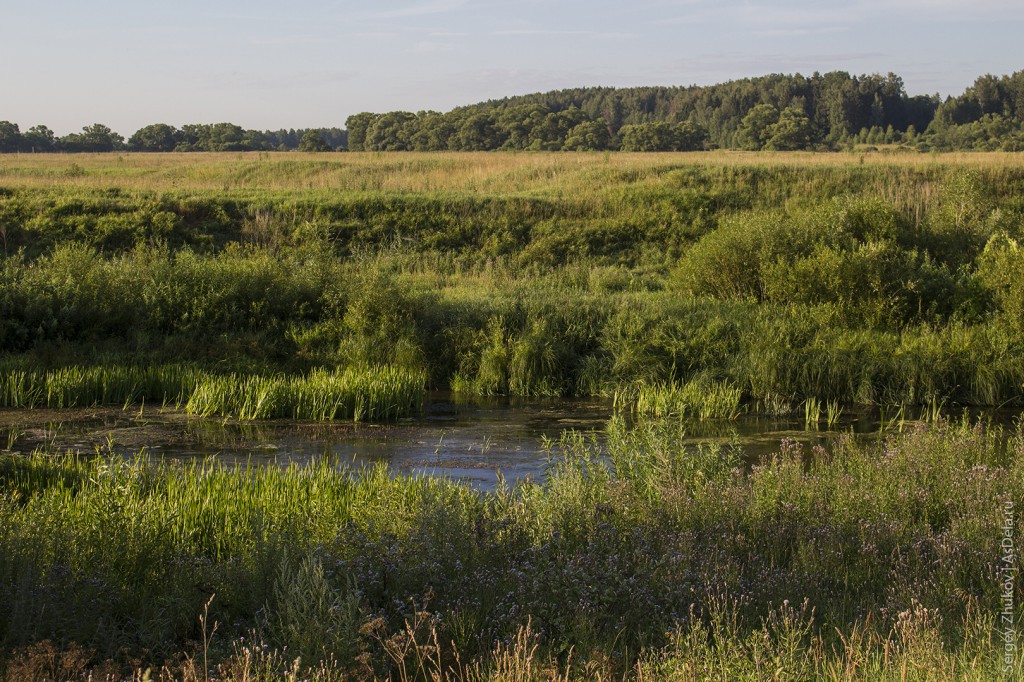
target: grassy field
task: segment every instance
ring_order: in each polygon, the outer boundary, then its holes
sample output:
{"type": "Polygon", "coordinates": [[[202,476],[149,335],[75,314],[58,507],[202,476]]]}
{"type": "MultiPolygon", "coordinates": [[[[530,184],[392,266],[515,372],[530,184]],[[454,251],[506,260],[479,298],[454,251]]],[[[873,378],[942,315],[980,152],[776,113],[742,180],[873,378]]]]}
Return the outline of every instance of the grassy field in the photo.
{"type": "Polygon", "coordinates": [[[67,187],[90,188],[118,187],[133,190],[166,191],[177,189],[221,191],[225,189],[372,191],[411,193],[457,192],[508,193],[533,192],[555,196],[572,191],[591,193],[626,176],[655,184],[664,173],[692,167],[835,170],[861,166],[897,173],[941,171],[953,167],[997,172],[1021,169],[1021,154],[1000,152],[925,154],[910,152],[833,153],[716,151],[676,153],[627,153],[593,152],[554,154],[485,152],[431,153],[236,153],[11,154],[0,157],[0,176],[5,186],[51,188],[56,182],[67,187]]]}
{"type": "Polygon", "coordinates": [[[1024,405],[1024,156],[1017,154],[479,154],[8,155],[0,161],[0,404],[27,407],[175,403],[194,415],[389,420],[415,413],[427,388],[473,395],[606,396],[617,410],[601,449],[578,434],[566,434],[545,480],[487,494],[443,479],[394,477],[384,469],[354,472],[329,462],[290,468],[233,468],[210,461],[189,464],[41,451],[30,457],[0,455],[0,672],[9,680],[161,675],[169,679],[644,679],[1018,679],[1021,652],[1004,648],[1006,593],[1019,605],[1018,556],[1001,545],[1024,500],[1024,435],[969,420],[922,425],[874,446],[849,440],[810,453],[791,443],[749,470],[730,448],[681,445],[691,419],[728,421],[746,412],[803,416],[809,425],[834,423],[848,406],[949,408],[1024,405]]]}

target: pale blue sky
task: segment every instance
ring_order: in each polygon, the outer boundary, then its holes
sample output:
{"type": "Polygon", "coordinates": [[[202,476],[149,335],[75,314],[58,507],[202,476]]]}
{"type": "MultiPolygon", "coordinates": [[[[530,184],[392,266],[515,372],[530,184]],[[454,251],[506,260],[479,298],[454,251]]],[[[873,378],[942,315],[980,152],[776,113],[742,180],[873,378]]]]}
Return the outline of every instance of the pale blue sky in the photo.
{"type": "Polygon", "coordinates": [[[981,73],[1005,74],[1024,68],[1024,0],[850,0],[846,2],[743,0],[401,0],[373,3],[320,0],[295,0],[291,5],[265,0],[187,0],[155,2],[144,0],[0,0],[0,117],[27,127],[41,122],[62,135],[98,121],[127,136],[144,124],[230,121],[248,128],[343,126],[347,115],[361,111],[446,109],[491,98],[567,87],[707,84],[761,74],[844,70],[854,73],[899,73],[911,94],[958,94],[981,73]]]}

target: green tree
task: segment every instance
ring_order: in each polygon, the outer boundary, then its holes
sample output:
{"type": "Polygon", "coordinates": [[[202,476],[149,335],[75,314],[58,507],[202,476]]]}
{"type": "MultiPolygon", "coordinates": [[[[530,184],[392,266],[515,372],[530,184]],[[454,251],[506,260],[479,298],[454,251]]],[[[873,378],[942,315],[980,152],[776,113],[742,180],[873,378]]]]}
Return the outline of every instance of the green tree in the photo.
{"type": "Polygon", "coordinates": [[[274,149],[274,145],[271,144],[270,139],[264,131],[245,129],[242,138],[242,149],[248,151],[268,151],[274,149]]]}
{"type": "Polygon", "coordinates": [[[542,126],[550,111],[548,107],[538,104],[529,104],[506,107],[496,112],[496,124],[504,140],[501,149],[512,150],[527,149],[531,144],[534,131],[542,126]]]}
{"type": "Polygon", "coordinates": [[[90,126],[83,127],[82,133],[73,133],[60,138],[60,148],[70,152],[108,152],[121,149],[124,143],[124,137],[102,124],[97,123],[90,126]]]}
{"type": "Polygon", "coordinates": [[[488,113],[476,113],[467,117],[459,127],[455,140],[460,150],[471,151],[496,150],[501,146],[502,141],[499,128],[495,125],[494,117],[488,113]]]}
{"type": "Polygon", "coordinates": [[[569,130],[586,120],[586,115],[576,107],[571,107],[564,111],[547,113],[529,132],[529,142],[528,149],[539,151],[543,150],[552,151],[561,150],[564,146],[569,130]]]}
{"type": "Polygon", "coordinates": [[[308,130],[302,137],[298,146],[298,150],[304,152],[325,152],[332,151],[331,146],[326,142],[318,131],[314,130],[308,130]]]}
{"type": "Polygon", "coordinates": [[[348,134],[348,147],[350,151],[365,151],[365,142],[367,131],[372,124],[376,121],[379,115],[368,112],[363,112],[349,116],[346,120],[346,126],[348,134]]]}
{"type": "Polygon", "coordinates": [[[833,143],[856,133],[860,126],[857,122],[859,116],[858,111],[859,106],[856,81],[847,73],[838,71],[825,74],[817,79],[816,114],[815,119],[819,126],[828,131],[828,140],[833,143]]]}
{"type": "Polygon", "coordinates": [[[49,152],[54,150],[56,145],[56,138],[54,132],[44,125],[36,125],[24,133],[23,137],[25,150],[32,152],[49,152]]]}
{"type": "Polygon", "coordinates": [[[568,131],[563,148],[567,151],[586,151],[603,150],[609,148],[611,137],[607,124],[602,118],[595,121],[586,121],[578,124],[568,131]]]}
{"type": "Polygon", "coordinates": [[[707,129],[699,125],[692,118],[674,125],[675,149],[681,151],[696,151],[704,149],[709,137],[707,129]]]}
{"type": "Polygon", "coordinates": [[[119,134],[111,130],[109,127],[102,124],[97,123],[83,128],[83,138],[90,151],[106,152],[118,150],[122,148],[124,144],[124,138],[119,134]]]}
{"type": "Polygon", "coordinates": [[[758,104],[745,115],[738,130],[739,141],[744,149],[755,150],[763,149],[771,138],[773,133],[772,129],[779,120],[780,113],[774,105],[768,104],[758,104]]]}
{"type": "Polygon", "coordinates": [[[770,137],[764,145],[766,149],[782,151],[804,149],[808,148],[811,143],[811,123],[809,118],[800,110],[793,108],[788,108],[779,114],[777,122],[768,127],[766,134],[770,137]]]}
{"type": "Polygon", "coordinates": [[[449,116],[436,112],[431,111],[427,112],[418,112],[417,117],[417,124],[410,140],[411,148],[417,151],[441,151],[448,150],[456,129],[449,116]]]}
{"type": "Polygon", "coordinates": [[[18,124],[7,121],[0,121],[0,153],[18,152],[22,149],[23,139],[18,124]]]}
{"type": "Polygon", "coordinates": [[[207,147],[208,151],[243,151],[247,150],[247,146],[245,142],[245,130],[239,126],[228,122],[223,122],[209,126],[207,147]]]}
{"type": "Polygon", "coordinates": [[[978,78],[970,90],[979,107],[982,114],[1003,114],[1005,109],[1003,87],[999,79],[992,75],[985,75],[978,78]]]}
{"type": "Polygon", "coordinates": [[[417,120],[415,115],[410,112],[396,111],[380,115],[367,129],[363,146],[366,151],[407,151],[412,149],[412,140],[415,134],[417,120]]]}
{"type": "Polygon", "coordinates": [[[209,126],[204,124],[184,124],[179,132],[180,140],[174,151],[206,151],[209,138],[209,126]]]}
{"type": "Polygon", "coordinates": [[[180,133],[175,127],[160,123],[146,126],[135,132],[129,139],[127,144],[129,149],[133,151],[152,152],[167,152],[174,151],[180,140],[180,133]]]}
{"type": "Polygon", "coordinates": [[[621,149],[625,151],[648,152],[671,151],[677,149],[676,133],[672,125],[666,122],[655,122],[624,126],[620,131],[621,141],[621,149]]]}

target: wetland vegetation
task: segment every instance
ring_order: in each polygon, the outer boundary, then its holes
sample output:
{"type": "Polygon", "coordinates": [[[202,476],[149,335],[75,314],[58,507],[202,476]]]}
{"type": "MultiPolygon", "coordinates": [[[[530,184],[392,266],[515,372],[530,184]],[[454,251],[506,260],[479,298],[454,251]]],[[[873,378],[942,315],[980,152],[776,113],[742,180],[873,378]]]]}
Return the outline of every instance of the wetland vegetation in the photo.
{"type": "Polygon", "coordinates": [[[327,460],[284,468],[54,451],[0,455],[0,670],[18,680],[64,665],[72,676],[146,670],[185,678],[274,679],[288,673],[315,678],[643,679],[866,679],[1007,678],[1002,639],[1004,510],[1024,505],[1024,447],[1019,428],[963,419],[916,426],[874,444],[845,438],[813,452],[789,443],[751,468],[728,446],[682,444],[690,419],[731,420],[745,413],[788,415],[828,425],[858,406],[959,411],[966,407],[1020,407],[1024,399],[1024,162],[1019,155],[720,153],[673,155],[591,154],[105,155],[0,156],[0,402],[9,407],[177,405],[190,413],[236,419],[391,420],[417,413],[429,388],[482,396],[605,397],[618,411],[599,443],[569,432],[554,449],[546,478],[484,492],[453,480],[347,468],[327,460]]]}
{"type": "Polygon", "coordinates": [[[424,373],[426,386],[479,394],[578,396],[647,395],[638,385],[676,392],[697,381],[708,396],[738,396],[734,410],[800,411],[805,403],[1020,405],[1024,382],[1021,224],[1024,167],[1016,155],[946,157],[798,155],[583,156],[354,155],[333,161],[280,157],[76,156],[82,175],[67,179],[65,157],[8,157],[0,167],[0,217],[4,254],[0,270],[0,349],[6,374],[67,368],[183,366],[150,400],[175,401],[192,370],[216,374],[305,375],[323,368],[424,373]]]}

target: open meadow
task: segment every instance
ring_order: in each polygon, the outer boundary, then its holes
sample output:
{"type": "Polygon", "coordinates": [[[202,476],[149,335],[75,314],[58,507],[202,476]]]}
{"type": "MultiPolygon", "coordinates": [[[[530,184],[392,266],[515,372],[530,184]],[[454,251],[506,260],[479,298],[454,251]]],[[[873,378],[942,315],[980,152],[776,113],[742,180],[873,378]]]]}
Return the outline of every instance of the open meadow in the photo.
{"type": "Polygon", "coordinates": [[[71,452],[43,446],[30,455],[0,450],[0,680],[104,679],[258,680],[834,679],[855,680],[1020,679],[1021,584],[1015,525],[1024,505],[1024,426],[1004,415],[1024,404],[1024,153],[918,154],[883,150],[869,153],[292,153],[0,155],[0,409],[171,409],[188,419],[392,422],[416,418],[429,390],[472,399],[487,396],[605,400],[614,413],[599,438],[570,430],[551,442],[546,477],[481,491],[461,481],[322,460],[282,467],[167,460],[146,450],[71,452]],[[928,416],[868,442],[846,435],[811,449],[790,441],[752,466],[734,446],[682,444],[688,428],[752,416],[791,417],[831,428],[856,409],[928,416]],[[975,416],[998,408],[1001,423],[975,416]]]}

